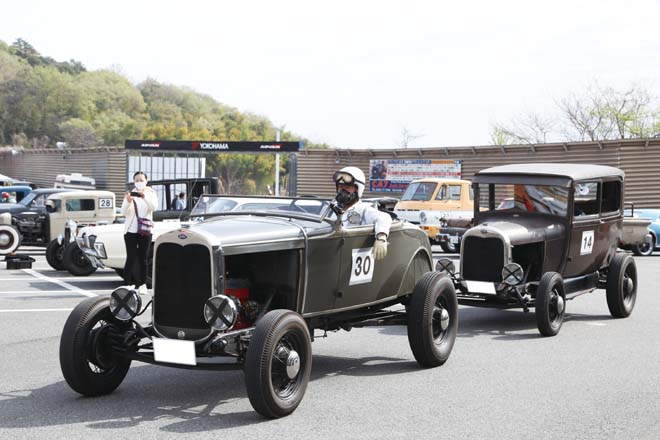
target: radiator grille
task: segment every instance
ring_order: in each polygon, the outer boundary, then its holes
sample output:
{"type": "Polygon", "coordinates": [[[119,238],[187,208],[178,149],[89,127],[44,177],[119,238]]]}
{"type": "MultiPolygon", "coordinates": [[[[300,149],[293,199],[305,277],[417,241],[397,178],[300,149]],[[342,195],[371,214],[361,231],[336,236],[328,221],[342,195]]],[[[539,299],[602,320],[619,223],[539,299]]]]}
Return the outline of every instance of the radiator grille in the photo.
{"type": "MultiPolygon", "coordinates": [[[[182,246],[172,243],[162,243],[157,249],[155,274],[154,305],[154,321],[158,328],[162,326],[185,329],[208,329],[203,314],[204,303],[212,294],[212,277],[210,252],[207,247],[200,245],[192,245],[182,246]]],[[[165,335],[176,338],[176,335],[165,335]]]]}
{"type": "Polygon", "coordinates": [[[498,238],[469,236],[464,239],[462,244],[463,248],[462,255],[462,275],[464,279],[477,281],[502,282],[501,274],[504,263],[504,255],[503,242],[498,238]]]}

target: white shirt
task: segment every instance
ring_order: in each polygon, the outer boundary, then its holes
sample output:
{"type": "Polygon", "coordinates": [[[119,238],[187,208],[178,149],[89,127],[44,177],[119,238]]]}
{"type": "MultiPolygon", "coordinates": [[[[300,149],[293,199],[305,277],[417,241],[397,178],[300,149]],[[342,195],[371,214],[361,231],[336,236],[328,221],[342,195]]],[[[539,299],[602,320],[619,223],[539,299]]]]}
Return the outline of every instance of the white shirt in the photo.
{"type": "Polygon", "coordinates": [[[355,205],[351,206],[348,210],[343,213],[342,218],[342,226],[347,227],[361,225],[366,225],[375,224],[375,235],[383,233],[389,236],[390,227],[392,222],[391,216],[384,212],[380,211],[368,204],[358,201],[355,205]]]}
{"type": "MultiPolygon", "coordinates": [[[[144,197],[133,197],[133,199],[137,205],[138,212],[138,216],[142,218],[147,218],[153,221],[153,211],[157,208],[158,200],[156,194],[151,188],[147,187],[144,191],[144,197]]],[[[121,211],[125,218],[124,228],[125,232],[137,233],[138,222],[135,213],[134,203],[129,203],[124,197],[121,208],[121,211]]],[[[137,191],[135,188],[131,191],[137,191]]]]}

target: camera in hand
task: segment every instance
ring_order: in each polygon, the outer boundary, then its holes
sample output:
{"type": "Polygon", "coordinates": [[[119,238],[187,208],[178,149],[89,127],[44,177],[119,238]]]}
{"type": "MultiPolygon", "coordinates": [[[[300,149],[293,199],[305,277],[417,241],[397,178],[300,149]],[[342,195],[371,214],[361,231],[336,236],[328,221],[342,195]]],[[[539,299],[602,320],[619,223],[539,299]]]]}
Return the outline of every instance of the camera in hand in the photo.
{"type": "Polygon", "coordinates": [[[131,191],[130,194],[133,197],[142,197],[144,196],[140,193],[135,191],[131,191]]]}

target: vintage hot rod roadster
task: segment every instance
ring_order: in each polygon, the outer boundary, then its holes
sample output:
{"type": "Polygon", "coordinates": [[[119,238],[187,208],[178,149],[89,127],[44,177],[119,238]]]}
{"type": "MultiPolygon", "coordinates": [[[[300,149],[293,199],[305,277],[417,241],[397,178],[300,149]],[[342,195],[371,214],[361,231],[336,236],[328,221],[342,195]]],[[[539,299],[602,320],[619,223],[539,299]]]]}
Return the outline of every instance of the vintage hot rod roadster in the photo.
{"type": "Polygon", "coordinates": [[[117,288],[110,296],[85,300],[72,311],[63,329],[60,346],[60,361],[63,375],[72,389],[84,395],[95,396],[111,393],[123,381],[133,360],[172,367],[219,370],[244,369],[248,397],[256,411],[267,417],[282,417],[294,411],[301,401],[309,379],[312,359],[311,344],[315,331],[328,331],[375,325],[406,325],[413,355],[421,366],[430,367],[441,365],[448,359],[456,336],[458,323],[456,293],[450,277],[432,270],[432,255],[427,235],[414,225],[394,220],[388,239],[392,250],[383,260],[375,261],[373,254],[374,226],[342,227],[332,201],[315,198],[281,198],[285,203],[277,209],[239,212],[220,212],[206,217],[204,221],[164,233],[156,240],[154,253],[152,323],[140,325],[136,317],[148,310],[137,291],[124,287],[117,288]]]}
{"type": "Polygon", "coordinates": [[[439,259],[436,269],[449,273],[457,289],[459,303],[472,306],[528,309],[534,307],[538,329],[543,336],[553,336],[559,332],[565,315],[566,301],[599,288],[605,289],[608,307],[613,317],[626,317],[633,311],[637,290],[637,273],[634,259],[626,253],[617,253],[617,247],[622,234],[624,174],[621,170],[607,166],[547,163],[507,165],[482,170],[472,179],[475,196],[474,219],[475,226],[465,233],[461,250],[460,272],[456,272],[452,260],[439,259]],[[512,202],[504,204],[499,202],[508,199],[512,202]]]}

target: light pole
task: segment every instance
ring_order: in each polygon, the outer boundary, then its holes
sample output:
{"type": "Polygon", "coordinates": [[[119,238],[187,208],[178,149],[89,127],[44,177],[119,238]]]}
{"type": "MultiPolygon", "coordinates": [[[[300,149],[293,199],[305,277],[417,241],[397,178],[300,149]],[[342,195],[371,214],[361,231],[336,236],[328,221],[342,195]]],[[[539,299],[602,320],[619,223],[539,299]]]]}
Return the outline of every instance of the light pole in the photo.
{"type": "MultiPolygon", "coordinates": [[[[275,164],[275,196],[279,196],[280,194],[279,188],[280,168],[280,160],[279,153],[276,153],[275,164]]],[[[280,131],[279,128],[276,132],[276,142],[280,143],[280,131]]]]}

